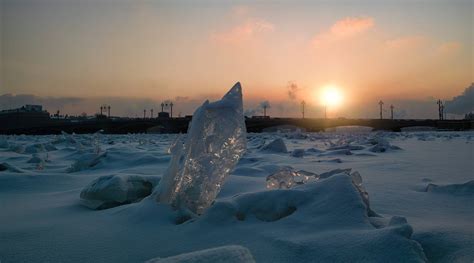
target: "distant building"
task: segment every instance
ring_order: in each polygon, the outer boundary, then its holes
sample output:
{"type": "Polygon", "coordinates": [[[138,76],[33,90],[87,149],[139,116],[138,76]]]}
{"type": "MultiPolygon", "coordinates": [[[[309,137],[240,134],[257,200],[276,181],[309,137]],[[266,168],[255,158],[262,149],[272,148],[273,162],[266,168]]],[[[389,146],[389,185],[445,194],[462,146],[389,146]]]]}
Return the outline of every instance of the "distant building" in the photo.
{"type": "Polygon", "coordinates": [[[44,112],[41,105],[32,105],[26,104],[28,105],[23,106],[20,108],[4,110],[0,111],[0,114],[18,113],[20,112],[24,113],[25,112],[30,112],[28,113],[35,112],[41,113],[45,112],[47,113],[45,110],[44,112]]]}
{"type": "Polygon", "coordinates": [[[170,118],[170,114],[167,112],[162,112],[164,111],[158,113],[158,118],[163,119],[165,119],[170,118]]]}
{"type": "Polygon", "coordinates": [[[42,105],[25,105],[20,108],[4,110],[0,111],[0,128],[10,129],[14,128],[35,127],[42,126],[49,123],[51,120],[50,115],[47,111],[43,110],[42,105]]]}

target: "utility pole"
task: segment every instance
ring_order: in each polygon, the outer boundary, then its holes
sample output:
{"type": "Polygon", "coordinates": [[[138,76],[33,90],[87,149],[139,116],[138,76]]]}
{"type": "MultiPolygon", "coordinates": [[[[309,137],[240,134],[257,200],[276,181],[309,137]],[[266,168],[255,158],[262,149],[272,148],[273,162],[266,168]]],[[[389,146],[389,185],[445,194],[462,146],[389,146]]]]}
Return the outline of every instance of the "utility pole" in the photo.
{"type": "Polygon", "coordinates": [[[151,118],[153,118],[153,111],[155,110],[151,109],[150,112],[151,110],[151,118]]]}
{"type": "Polygon", "coordinates": [[[437,102],[438,106],[438,110],[439,120],[443,120],[443,111],[444,107],[442,102],[439,98],[437,102]]]}
{"type": "Polygon", "coordinates": [[[444,111],[445,107],[443,103],[441,106],[441,112],[442,120],[446,119],[445,116],[445,112],[444,111]]]}
{"type": "Polygon", "coordinates": [[[306,102],[304,100],[301,102],[302,108],[302,117],[304,120],[305,116],[305,106],[306,102]]]}
{"type": "Polygon", "coordinates": [[[384,102],[381,100],[379,101],[380,111],[380,118],[382,121],[383,117],[383,106],[384,102]]]}
{"type": "Polygon", "coordinates": [[[394,106],[392,105],[390,106],[391,112],[391,120],[395,119],[394,118],[393,113],[394,106]]]}
{"type": "Polygon", "coordinates": [[[110,110],[111,108],[109,104],[107,108],[108,110],[108,118],[110,118],[110,110]]]}
{"type": "Polygon", "coordinates": [[[164,110],[164,107],[165,105],[162,101],[161,106],[161,112],[165,111],[164,110]]]}
{"type": "Polygon", "coordinates": [[[170,118],[174,117],[173,116],[173,105],[174,105],[171,101],[169,105],[170,105],[170,118]]]}
{"type": "Polygon", "coordinates": [[[100,106],[100,115],[104,114],[103,113],[103,106],[100,106]]]}
{"type": "Polygon", "coordinates": [[[146,117],[146,109],[144,109],[143,112],[144,112],[143,119],[147,118],[146,117]]]}

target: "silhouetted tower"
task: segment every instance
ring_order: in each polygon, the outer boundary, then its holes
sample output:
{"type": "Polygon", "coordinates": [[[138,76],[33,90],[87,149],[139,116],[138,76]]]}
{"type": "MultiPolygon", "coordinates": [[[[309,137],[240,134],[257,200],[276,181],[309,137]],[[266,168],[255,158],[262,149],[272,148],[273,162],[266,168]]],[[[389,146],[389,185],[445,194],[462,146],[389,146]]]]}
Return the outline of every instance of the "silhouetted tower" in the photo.
{"type": "Polygon", "coordinates": [[[394,119],[393,112],[394,106],[392,105],[390,106],[391,112],[391,119],[393,120],[394,119]]]}
{"type": "Polygon", "coordinates": [[[144,109],[143,112],[144,113],[143,117],[145,120],[146,116],[146,109],[144,109]]]}
{"type": "Polygon", "coordinates": [[[103,115],[103,110],[104,110],[103,106],[100,106],[100,115],[103,115]]]}
{"type": "Polygon", "coordinates": [[[305,108],[306,102],[304,100],[301,102],[302,110],[302,117],[304,120],[305,116],[305,108]]]}
{"type": "Polygon", "coordinates": [[[162,101],[161,106],[161,112],[165,111],[164,110],[164,107],[165,105],[162,101]]]}
{"type": "Polygon", "coordinates": [[[150,112],[151,110],[151,118],[153,118],[153,111],[155,110],[151,109],[150,112]]]}
{"type": "Polygon", "coordinates": [[[174,117],[173,116],[173,105],[174,105],[171,101],[169,105],[170,105],[170,118],[174,117]]]}
{"type": "Polygon", "coordinates": [[[110,118],[110,108],[111,110],[110,104],[108,107],[107,105],[108,114],[108,118],[110,118]]]}
{"type": "Polygon", "coordinates": [[[443,111],[444,107],[442,102],[439,98],[437,102],[438,106],[438,110],[439,120],[443,120],[443,111]]]}
{"type": "Polygon", "coordinates": [[[264,113],[264,117],[266,117],[266,110],[268,106],[269,105],[264,104],[263,107],[264,113]]]}
{"type": "Polygon", "coordinates": [[[383,106],[384,102],[381,100],[379,101],[380,111],[380,119],[383,119],[383,106]]]}
{"type": "Polygon", "coordinates": [[[441,106],[441,112],[442,120],[446,119],[445,118],[445,112],[444,111],[445,107],[443,103],[441,106]]]}

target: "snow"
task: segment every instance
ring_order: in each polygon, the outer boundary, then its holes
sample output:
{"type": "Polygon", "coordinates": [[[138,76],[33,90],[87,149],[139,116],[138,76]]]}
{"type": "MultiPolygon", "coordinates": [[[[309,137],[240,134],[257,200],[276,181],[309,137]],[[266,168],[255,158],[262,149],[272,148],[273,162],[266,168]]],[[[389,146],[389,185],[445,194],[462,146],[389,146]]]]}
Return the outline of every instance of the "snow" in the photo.
{"type": "Polygon", "coordinates": [[[146,263],[205,263],[209,262],[224,263],[254,263],[255,261],[252,256],[250,252],[247,248],[241,246],[233,245],[228,245],[230,246],[225,246],[186,253],[175,256],[162,259],[159,258],[146,261],[146,263]]]}
{"type": "Polygon", "coordinates": [[[211,103],[207,101],[194,112],[184,145],[178,140],[172,147],[171,152],[173,156],[169,166],[156,192],[156,198],[159,202],[171,204],[176,208],[184,207],[197,214],[202,214],[214,201],[222,186],[246,149],[246,130],[243,112],[242,90],[240,83],[236,83],[222,99],[211,103]]]}
{"type": "Polygon", "coordinates": [[[153,195],[138,198],[130,203],[102,210],[91,210],[81,204],[80,192],[95,180],[101,181],[100,177],[121,178],[100,185],[114,189],[111,196],[125,196],[125,188],[117,188],[131,178],[151,180],[156,184],[166,171],[173,157],[168,151],[173,142],[187,139],[187,135],[147,134],[112,135],[0,136],[3,147],[0,152],[0,261],[5,262],[143,262],[151,259],[176,260],[195,253],[192,259],[211,257],[230,263],[229,254],[245,251],[257,262],[472,262],[474,258],[474,218],[472,182],[474,132],[354,132],[346,130],[341,132],[311,133],[273,133],[247,134],[248,149],[227,178],[213,204],[199,216],[186,209],[175,210],[167,204],[157,203],[153,195]],[[320,180],[313,180],[284,189],[267,189],[267,177],[285,167],[298,172],[303,171],[320,176],[320,180]],[[280,138],[288,150],[285,154],[261,150],[262,143],[271,142],[280,138]],[[401,149],[372,153],[374,138],[380,138],[401,149]],[[327,152],[349,149],[353,155],[319,155],[327,152]],[[30,145],[44,145],[46,152],[25,152],[30,145]],[[305,149],[304,158],[293,158],[290,153],[296,149],[305,149]],[[370,197],[371,214],[361,192],[367,192],[370,197]],[[43,168],[29,160],[37,157],[42,160],[43,168]],[[48,151],[46,145],[52,145],[57,149],[48,151]],[[99,157],[98,163],[86,161],[99,157]],[[73,166],[81,169],[68,170],[73,166]]]}
{"type": "Polygon", "coordinates": [[[271,152],[280,153],[287,153],[288,151],[286,146],[282,138],[277,138],[268,144],[263,147],[262,150],[271,152]]]}

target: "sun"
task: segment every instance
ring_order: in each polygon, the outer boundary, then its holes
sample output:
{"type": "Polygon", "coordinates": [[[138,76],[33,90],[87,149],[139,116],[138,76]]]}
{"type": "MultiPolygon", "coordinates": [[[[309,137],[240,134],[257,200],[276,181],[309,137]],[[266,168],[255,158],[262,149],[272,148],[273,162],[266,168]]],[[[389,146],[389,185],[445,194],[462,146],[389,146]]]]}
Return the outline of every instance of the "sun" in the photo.
{"type": "Polygon", "coordinates": [[[327,85],[329,86],[325,86],[322,90],[321,97],[321,103],[326,106],[336,107],[342,104],[343,100],[343,95],[341,91],[337,86],[333,85],[327,85]]]}

